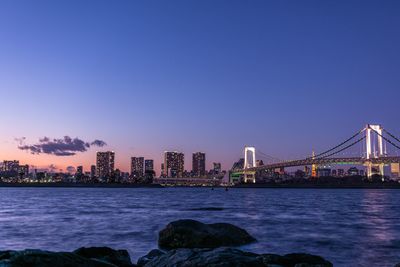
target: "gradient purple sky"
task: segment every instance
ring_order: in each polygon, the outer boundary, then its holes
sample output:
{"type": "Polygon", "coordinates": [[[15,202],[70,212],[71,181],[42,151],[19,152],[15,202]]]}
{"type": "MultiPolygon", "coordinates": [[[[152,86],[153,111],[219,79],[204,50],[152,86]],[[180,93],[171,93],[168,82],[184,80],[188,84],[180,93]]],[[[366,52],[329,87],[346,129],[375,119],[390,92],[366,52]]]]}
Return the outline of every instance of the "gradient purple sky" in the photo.
{"type": "Polygon", "coordinates": [[[207,152],[207,169],[215,161],[221,161],[226,170],[240,157],[245,144],[252,145],[266,153],[285,159],[303,157],[310,154],[312,149],[320,151],[348,137],[368,123],[378,123],[400,136],[399,114],[400,92],[400,1],[394,1],[161,1],[32,1],[6,0],[0,2],[0,87],[1,103],[0,160],[18,159],[22,162],[42,167],[53,164],[62,169],[83,164],[86,169],[95,162],[95,150],[115,150],[117,167],[128,172],[130,156],[142,156],[155,159],[158,172],[164,150],[178,150],[186,153],[186,168],[191,169],[191,153],[195,151],[207,152]],[[36,144],[41,137],[62,138],[66,135],[90,142],[96,139],[104,140],[109,146],[100,148],[92,147],[87,151],[74,156],[34,155],[18,149],[15,138],[26,137],[26,144],[36,144]]]}

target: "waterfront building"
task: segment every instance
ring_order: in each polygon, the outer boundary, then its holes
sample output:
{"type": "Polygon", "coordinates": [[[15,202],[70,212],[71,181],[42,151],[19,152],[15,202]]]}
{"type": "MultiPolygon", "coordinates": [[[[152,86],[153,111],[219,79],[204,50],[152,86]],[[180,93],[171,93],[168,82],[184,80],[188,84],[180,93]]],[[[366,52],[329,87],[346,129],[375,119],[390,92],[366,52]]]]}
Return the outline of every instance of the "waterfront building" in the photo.
{"type": "Polygon", "coordinates": [[[134,177],[143,177],[144,175],[144,157],[131,157],[131,176],[134,177]]]}
{"type": "Polygon", "coordinates": [[[144,163],[145,167],[145,173],[147,173],[151,171],[154,171],[154,160],[150,159],[146,159],[148,160],[145,160],[145,165],[144,163]]]}
{"type": "Polygon", "coordinates": [[[166,177],[167,176],[165,172],[165,167],[164,163],[161,163],[161,177],[166,177]]]}
{"type": "Polygon", "coordinates": [[[317,168],[316,173],[317,173],[317,177],[324,177],[331,176],[331,169],[329,168],[325,168],[321,167],[323,168],[317,168]]]}
{"type": "Polygon", "coordinates": [[[256,160],[256,165],[257,167],[262,166],[264,165],[263,160],[256,160]]]}
{"type": "Polygon", "coordinates": [[[392,163],[390,166],[391,174],[392,178],[399,179],[400,177],[400,163],[392,163]]]}
{"type": "Polygon", "coordinates": [[[355,176],[359,175],[359,171],[356,167],[352,167],[348,169],[348,175],[351,176],[355,176]]]}
{"type": "Polygon", "coordinates": [[[115,157],[115,153],[112,151],[108,151],[106,152],[97,152],[96,169],[96,171],[97,177],[102,178],[107,178],[111,176],[111,175],[114,171],[115,157]]]}
{"type": "Polygon", "coordinates": [[[197,152],[192,154],[192,167],[193,175],[196,177],[201,177],[205,176],[206,169],[205,164],[206,166],[206,154],[201,152],[197,152]]]}
{"type": "Polygon", "coordinates": [[[90,174],[91,179],[93,179],[96,175],[96,166],[95,165],[91,165],[90,174]]]}
{"type": "Polygon", "coordinates": [[[213,162],[213,170],[214,174],[218,174],[222,172],[222,167],[221,163],[213,162]]]}
{"type": "Polygon", "coordinates": [[[77,169],[76,174],[79,175],[83,175],[83,166],[77,166],[77,169]]]}
{"type": "Polygon", "coordinates": [[[171,152],[169,151],[165,151],[164,154],[164,174],[165,176],[174,178],[176,177],[180,178],[183,176],[184,168],[184,154],[176,151],[171,152]]]}
{"type": "Polygon", "coordinates": [[[19,165],[18,170],[18,174],[22,176],[27,177],[29,174],[29,165],[25,164],[27,165],[19,165]]]}
{"type": "Polygon", "coordinates": [[[19,162],[18,160],[14,160],[10,161],[6,160],[3,163],[3,170],[7,172],[7,171],[11,172],[10,171],[18,172],[19,166],[19,162]]]}

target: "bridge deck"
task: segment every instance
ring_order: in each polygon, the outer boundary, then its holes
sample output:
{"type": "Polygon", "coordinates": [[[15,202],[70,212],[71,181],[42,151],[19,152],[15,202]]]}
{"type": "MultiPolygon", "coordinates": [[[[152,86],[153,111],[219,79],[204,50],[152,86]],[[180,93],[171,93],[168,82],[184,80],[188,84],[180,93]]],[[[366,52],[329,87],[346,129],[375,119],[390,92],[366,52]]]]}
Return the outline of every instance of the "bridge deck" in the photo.
{"type": "Polygon", "coordinates": [[[288,161],[278,163],[274,163],[252,168],[245,169],[248,171],[256,171],[260,170],[292,167],[300,166],[315,165],[342,164],[355,164],[353,165],[363,164],[369,162],[373,164],[381,164],[400,163],[400,157],[387,157],[373,158],[368,160],[364,158],[358,157],[349,157],[345,158],[334,158],[312,159],[308,159],[288,161]]]}

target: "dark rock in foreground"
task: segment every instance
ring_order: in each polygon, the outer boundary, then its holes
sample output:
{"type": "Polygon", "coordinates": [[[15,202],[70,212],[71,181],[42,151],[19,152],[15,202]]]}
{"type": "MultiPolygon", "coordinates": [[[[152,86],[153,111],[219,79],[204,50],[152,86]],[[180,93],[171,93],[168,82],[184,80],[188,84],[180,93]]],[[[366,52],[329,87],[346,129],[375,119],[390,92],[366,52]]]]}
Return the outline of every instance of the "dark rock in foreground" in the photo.
{"type": "Polygon", "coordinates": [[[91,247],[87,248],[83,247],[74,251],[73,253],[86,258],[93,259],[101,260],[115,265],[121,267],[127,267],[132,266],[132,262],[131,262],[129,254],[127,250],[116,250],[106,247],[91,247]]]}
{"type": "Polygon", "coordinates": [[[135,266],[131,262],[128,252],[124,250],[115,250],[105,247],[95,247],[91,248],[81,248],[73,252],[53,252],[38,250],[8,251],[0,251],[0,267],[80,267],[131,267],[135,266]]]}
{"type": "Polygon", "coordinates": [[[165,229],[161,230],[159,234],[159,246],[166,249],[187,248],[214,248],[228,246],[238,246],[250,243],[256,241],[256,239],[250,235],[247,231],[231,224],[225,223],[206,224],[193,220],[178,220],[168,224],[165,229]]]}
{"type": "Polygon", "coordinates": [[[293,253],[291,254],[287,254],[283,256],[278,255],[274,254],[263,254],[258,257],[261,259],[265,266],[271,266],[294,267],[329,267],[334,266],[330,262],[326,260],[319,256],[309,254],[301,253],[293,253]]]}
{"type": "MultiPolygon", "coordinates": [[[[172,266],[177,267],[227,267],[231,266],[246,267],[329,267],[333,266],[331,263],[318,256],[306,254],[290,254],[283,256],[272,254],[259,255],[254,253],[244,252],[240,250],[232,248],[200,249],[196,248],[194,249],[181,249],[173,250],[154,258],[147,262],[144,266],[147,267],[168,267],[172,266]]],[[[144,265],[138,263],[139,267],[144,265]]]]}
{"type": "Polygon", "coordinates": [[[153,249],[146,255],[140,258],[139,259],[137,263],[138,266],[143,266],[145,265],[152,260],[165,254],[166,253],[162,251],[157,249],[153,249]]]}
{"type": "Polygon", "coordinates": [[[115,267],[116,265],[109,263],[93,259],[89,259],[70,252],[53,252],[37,250],[25,250],[21,251],[4,251],[0,252],[0,266],[3,267],[67,267],[115,267]]]}

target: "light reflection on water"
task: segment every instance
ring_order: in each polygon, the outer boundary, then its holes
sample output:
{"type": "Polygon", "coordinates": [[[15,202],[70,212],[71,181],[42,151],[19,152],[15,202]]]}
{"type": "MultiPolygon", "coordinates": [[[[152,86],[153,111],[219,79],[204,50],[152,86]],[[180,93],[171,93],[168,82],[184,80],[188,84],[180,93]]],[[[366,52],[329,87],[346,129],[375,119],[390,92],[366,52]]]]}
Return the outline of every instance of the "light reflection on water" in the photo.
{"type": "Polygon", "coordinates": [[[320,255],[333,262],[337,266],[370,266],[375,263],[381,266],[392,266],[400,261],[400,227],[398,223],[400,218],[400,196],[397,190],[317,189],[232,189],[227,192],[221,189],[197,188],[167,188],[163,189],[145,188],[103,188],[0,188],[0,249],[13,249],[36,248],[52,250],[72,250],[82,246],[98,246],[102,245],[129,250],[134,261],[156,246],[158,231],[169,222],[177,219],[190,218],[206,222],[229,222],[245,228],[259,241],[242,248],[259,253],[275,253],[306,252],[320,255]],[[215,211],[193,210],[202,207],[218,207],[224,209],[215,211]]]}

